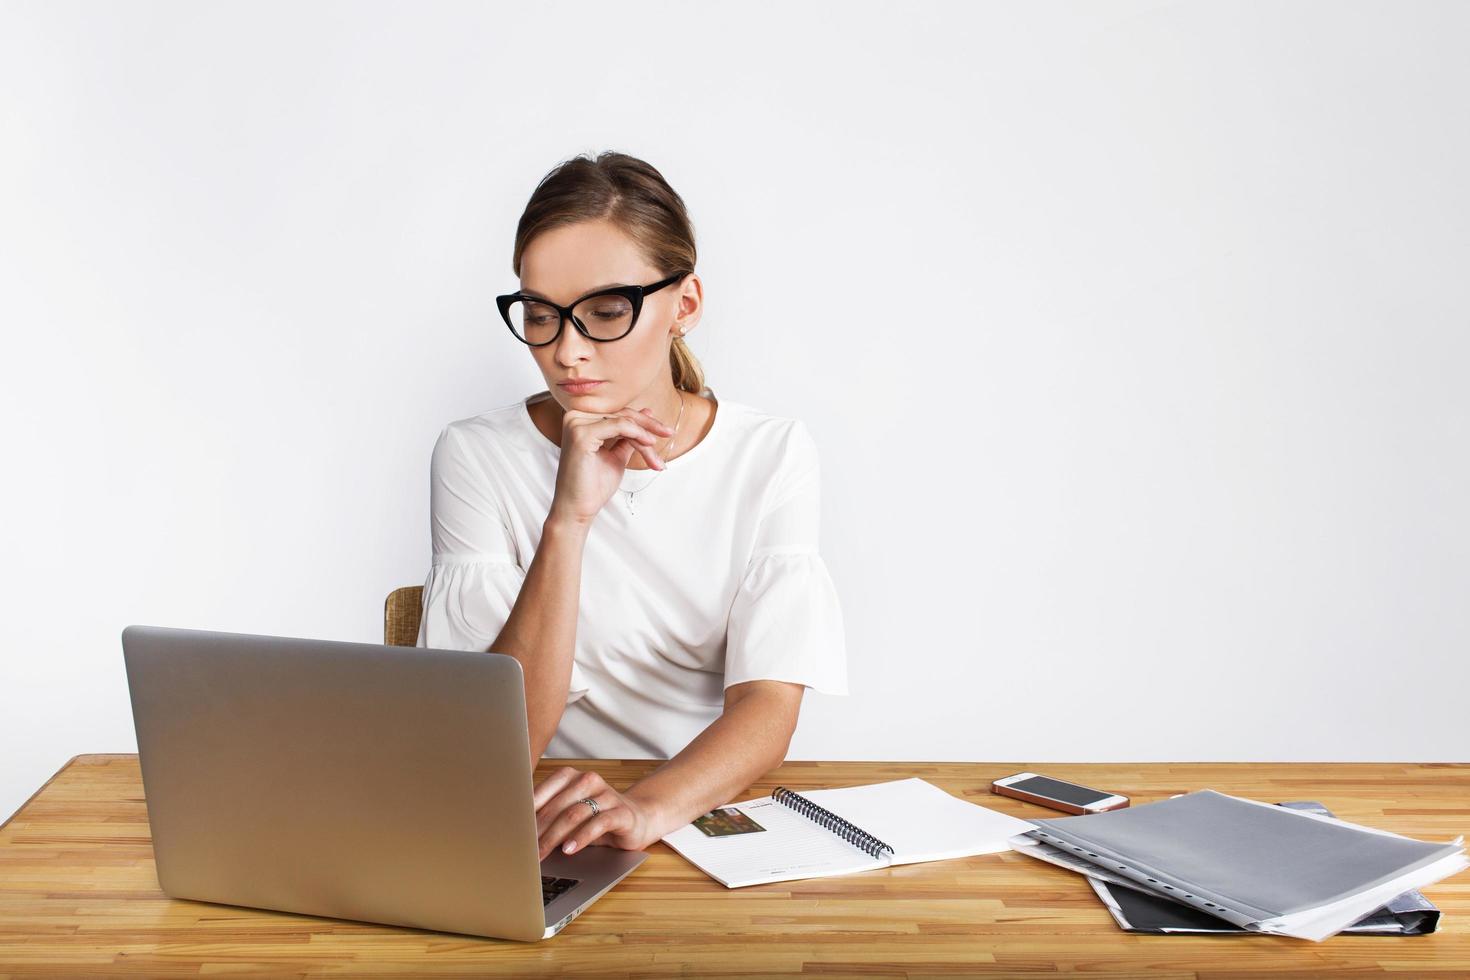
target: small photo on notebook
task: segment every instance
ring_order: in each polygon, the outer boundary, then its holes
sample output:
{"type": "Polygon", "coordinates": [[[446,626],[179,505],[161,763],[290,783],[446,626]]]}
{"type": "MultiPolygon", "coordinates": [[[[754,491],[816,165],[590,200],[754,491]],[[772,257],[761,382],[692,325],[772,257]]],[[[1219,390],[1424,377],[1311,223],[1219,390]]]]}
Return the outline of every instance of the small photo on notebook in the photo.
{"type": "Polygon", "coordinates": [[[700,829],[707,836],[718,837],[760,832],[766,829],[735,807],[726,807],[711,811],[693,821],[694,826],[700,829]]]}

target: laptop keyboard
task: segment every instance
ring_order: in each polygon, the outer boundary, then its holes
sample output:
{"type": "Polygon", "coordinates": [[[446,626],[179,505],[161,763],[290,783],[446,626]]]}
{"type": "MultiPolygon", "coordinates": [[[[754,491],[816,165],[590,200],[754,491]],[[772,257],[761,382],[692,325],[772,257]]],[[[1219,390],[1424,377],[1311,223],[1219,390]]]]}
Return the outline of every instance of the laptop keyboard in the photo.
{"type": "Polygon", "coordinates": [[[580,882],[580,879],[564,878],[545,875],[541,875],[543,902],[543,907],[550,904],[554,900],[575,885],[580,882]]]}

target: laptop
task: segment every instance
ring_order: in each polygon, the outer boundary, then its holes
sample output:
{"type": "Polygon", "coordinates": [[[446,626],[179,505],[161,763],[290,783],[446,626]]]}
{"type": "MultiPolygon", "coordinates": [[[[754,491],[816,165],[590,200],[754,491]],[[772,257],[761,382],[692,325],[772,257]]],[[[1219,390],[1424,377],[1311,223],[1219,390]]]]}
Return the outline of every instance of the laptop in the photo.
{"type": "Polygon", "coordinates": [[[646,853],[596,845],[539,859],[522,669],[513,657],[498,654],[131,625],[121,635],[159,884],[171,897],[523,941],[551,938],[645,859],[646,853]]]}

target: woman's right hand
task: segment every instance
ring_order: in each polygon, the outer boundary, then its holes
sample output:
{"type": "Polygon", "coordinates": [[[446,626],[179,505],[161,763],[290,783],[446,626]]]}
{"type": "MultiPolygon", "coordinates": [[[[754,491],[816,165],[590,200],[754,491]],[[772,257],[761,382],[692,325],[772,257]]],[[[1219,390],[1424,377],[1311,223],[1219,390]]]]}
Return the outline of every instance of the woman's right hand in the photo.
{"type": "Polygon", "coordinates": [[[566,409],[562,421],[561,450],[554,497],[548,519],[561,519],[589,525],[617,489],[633,452],[641,452],[649,467],[663,469],[664,465],[655,448],[662,439],[672,435],[673,430],[653,416],[649,410],[625,407],[614,415],[566,409]]]}

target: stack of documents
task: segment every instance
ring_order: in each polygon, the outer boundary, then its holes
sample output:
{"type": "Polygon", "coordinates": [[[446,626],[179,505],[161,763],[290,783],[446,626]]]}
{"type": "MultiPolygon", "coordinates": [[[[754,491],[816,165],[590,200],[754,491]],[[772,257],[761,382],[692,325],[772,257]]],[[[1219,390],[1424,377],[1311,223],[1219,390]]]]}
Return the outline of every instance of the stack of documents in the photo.
{"type": "MultiPolygon", "coordinates": [[[[1088,874],[1087,880],[1116,922],[1124,931],[1159,934],[1204,934],[1241,933],[1247,930],[1186,904],[1138,890],[1132,884],[1088,874]]],[[[1417,890],[1411,890],[1391,900],[1382,907],[1344,928],[1341,932],[1368,935],[1421,935],[1436,932],[1441,912],[1417,890]]],[[[1317,801],[1295,801],[1275,804],[1282,807],[1310,811],[1329,818],[1334,815],[1317,801]]]]}
{"type": "Polygon", "coordinates": [[[1244,930],[1320,941],[1377,912],[1398,897],[1470,867],[1461,836],[1446,844],[1421,841],[1311,812],[1203,790],[1160,801],[1102,813],[1031,821],[1036,828],[1010,838],[1011,847],[1024,854],[1072,869],[1100,882],[1114,884],[1189,907],[1244,930]]]}

